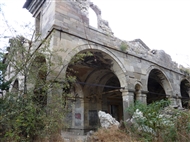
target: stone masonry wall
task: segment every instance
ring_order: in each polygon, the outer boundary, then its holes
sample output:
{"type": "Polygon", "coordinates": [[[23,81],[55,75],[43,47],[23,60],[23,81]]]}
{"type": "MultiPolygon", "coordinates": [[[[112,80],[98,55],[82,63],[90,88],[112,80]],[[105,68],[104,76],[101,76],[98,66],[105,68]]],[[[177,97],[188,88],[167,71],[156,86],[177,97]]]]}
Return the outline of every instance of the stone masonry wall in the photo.
{"type": "MultiPolygon", "coordinates": [[[[139,39],[132,41],[123,41],[115,37],[114,36],[108,26],[108,22],[102,19],[100,9],[95,5],[87,0],[55,0],[54,2],[47,0],[41,8],[41,30],[42,38],[52,37],[50,47],[51,50],[62,50],[63,52],[56,53],[61,56],[65,66],[67,65],[75,55],[83,51],[89,51],[100,52],[105,59],[111,60],[110,68],[106,70],[102,70],[93,72],[93,68],[90,68],[83,76],[85,83],[99,83],[101,79],[99,79],[101,73],[109,79],[110,76],[106,74],[106,71],[117,77],[119,81],[121,89],[120,90],[121,103],[119,108],[123,107],[123,118],[125,119],[130,116],[125,112],[125,108],[134,103],[134,91],[136,94],[138,99],[145,103],[146,103],[146,92],[148,92],[148,84],[149,76],[152,70],[157,70],[160,78],[160,82],[167,96],[172,101],[172,105],[180,105],[175,97],[176,95],[180,96],[180,85],[182,80],[185,79],[189,80],[185,75],[181,73],[176,63],[172,61],[171,57],[168,54],[161,50],[152,50],[147,47],[145,43],[139,39]],[[89,25],[88,12],[88,8],[92,8],[98,16],[99,21],[98,30],[89,25]],[[89,80],[88,76],[92,77],[89,80]],[[137,87],[141,88],[138,91],[137,87]],[[92,73],[88,72],[92,71],[92,73]]],[[[98,121],[88,121],[96,116],[97,110],[106,109],[107,105],[102,103],[100,99],[95,102],[86,99],[91,92],[91,90],[89,86],[76,86],[78,94],[82,99],[76,101],[74,105],[71,105],[72,111],[68,119],[68,124],[70,128],[74,128],[73,132],[77,133],[81,135],[85,133],[86,129],[96,128],[98,126],[98,121]],[[97,123],[94,127],[92,123],[97,123]]],[[[59,76],[59,80],[63,79],[66,73],[66,68],[59,76]]],[[[56,69],[58,73],[62,67],[56,69]]],[[[106,79],[102,83],[106,85],[106,79]]],[[[102,93],[104,91],[99,89],[99,92],[102,93]]],[[[96,88],[91,87],[92,88],[97,92],[96,88]]],[[[99,94],[98,98],[101,94],[99,94]]]]}

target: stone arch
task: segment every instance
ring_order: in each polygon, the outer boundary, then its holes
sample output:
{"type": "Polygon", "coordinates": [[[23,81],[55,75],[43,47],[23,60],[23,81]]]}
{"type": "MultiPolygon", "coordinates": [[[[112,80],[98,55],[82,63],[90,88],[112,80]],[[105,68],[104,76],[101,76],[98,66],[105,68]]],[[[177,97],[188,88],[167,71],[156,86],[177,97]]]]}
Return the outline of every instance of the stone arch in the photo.
{"type": "Polygon", "coordinates": [[[89,8],[89,25],[97,29],[98,29],[98,20],[97,16],[95,12],[92,8],[89,8]]]}
{"type": "Polygon", "coordinates": [[[65,57],[68,66],[66,70],[66,75],[72,75],[77,77],[78,83],[82,86],[84,97],[83,102],[84,100],[84,125],[85,129],[90,129],[98,126],[98,119],[97,114],[98,110],[102,110],[107,112],[111,114],[119,120],[123,119],[123,111],[122,92],[119,91],[123,87],[127,87],[127,84],[125,74],[125,69],[123,65],[119,59],[108,49],[99,46],[93,45],[87,46],[86,44],[85,46],[81,46],[74,49],[65,57]],[[84,57],[82,61],[79,61],[74,64],[69,64],[69,62],[80,53],[86,53],[91,52],[91,56],[84,57]]]}
{"type": "Polygon", "coordinates": [[[180,83],[180,87],[181,99],[182,107],[185,108],[190,108],[190,102],[189,104],[190,98],[190,81],[187,79],[182,79],[180,83]]]}
{"type": "Polygon", "coordinates": [[[138,81],[134,83],[134,90],[139,91],[141,90],[143,86],[141,82],[139,81],[138,81]]]}
{"type": "Polygon", "coordinates": [[[110,27],[109,28],[109,24],[108,21],[107,21],[103,19],[102,20],[101,11],[98,6],[94,4],[91,2],[89,3],[90,7],[91,9],[92,7],[92,10],[96,13],[97,19],[98,29],[99,29],[104,32],[112,36],[113,36],[113,33],[110,27]]]}
{"type": "Polygon", "coordinates": [[[152,66],[153,67],[149,68],[147,75],[147,89],[149,92],[147,95],[147,102],[148,104],[152,102],[157,101],[162,99],[166,99],[167,97],[171,97],[172,95],[172,90],[173,90],[168,78],[167,77],[165,73],[160,68],[152,66]]]}
{"type": "MultiPolygon", "coordinates": [[[[86,50],[92,51],[96,50],[106,54],[111,60],[112,58],[112,63],[113,65],[111,69],[112,69],[112,70],[118,78],[120,82],[121,87],[123,87],[127,88],[127,83],[125,74],[126,70],[125,72],[125,67],[123,63],[116,57],[118,56],[115,56],[112,51],[106,48],[102,48],[104,47],[99,46],[92,44],[94,45],[88,45],[80,46],[80,48],[77,47],[73,49],[73,50],[69,52],[67,56],[65,58],[64,64],[69,64],[70,60],[76,55],[81,52],[85,51],[86,50]]],[[[66,66],[65,70],[67,68],[66,66]]]]}
{"type": "MultiPolygon", "coordinates": [[[[119,80],[116,75],[108,70],[98,70],[94,72],[93,73],[86,81],[87,84],[84,88],[86,98],[89,98],[91,102],[90,104],[100,103],[98,104],[100,105],[96,107],[106,112],[111,114],[116,120],[120,121],[123,117],[122,93],[120,92],[120,88],[121,88],[119,80]],[[92,84],[93,81],[93,86],[88,85],[88,84],[92,84]]],[[[93,108],[93,105],[89,105],[89,108],[93,108]]]]}
{"type": "MultiPolygon", "coordinates": [[[[153,69],[157,70],[161,71],[160,72],[163,76],[164,77],[165,77],[164,81],[167,85],[166,84],[165,88],[167,91],[167,95],[171,95],[172,96],[173,89],[171,84],[164,70],[163,69],[153,65],[151,67],[147,69],[146,78],[146,79],[148,82],[148,78],[150,73],[153,69]]],[[[147,87],[147,83],[146,86],[144,87],[147,87]]],[[[146,88],[147,90],[149,89],[147,88],[146,88]]]]}
{"type": "Polygon", "coordinates": [[[100,20],[101,18],[102,20],[101,15],[101,11],[98,7],[98,6],[92,3],[90,3],[90,8],[93,12],[94,10],[95,15],[96,13],[97,20],[97,24],[98,28],[100,28],[100,24],[99,26],[100,22],[99,24],[100,20]]]}

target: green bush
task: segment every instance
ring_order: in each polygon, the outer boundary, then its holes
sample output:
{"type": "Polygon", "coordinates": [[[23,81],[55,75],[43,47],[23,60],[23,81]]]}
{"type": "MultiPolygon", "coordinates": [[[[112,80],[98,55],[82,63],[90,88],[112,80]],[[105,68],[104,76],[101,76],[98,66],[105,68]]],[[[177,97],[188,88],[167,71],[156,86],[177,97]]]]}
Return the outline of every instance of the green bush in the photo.
{"type": "Polygon", "coordinates": [[[125,51],[129,48],[128,47],[127,43],[123,42],[122,42],[120,46],[120,50],[124,52],[127,52],[125,51]]]}
{"type": "Polygon", "coordinates": [[[139,137],[139,140],[144,141],[149,141],[170,142],[175,142],[173,141],[180,142],[185,142],[189,140],[190,138],[190,113],[187,111],[182,111],[174,109],[169,106],[170,102],[165,100],[160,100],[162,101],[155,102],[151,104],[147,105],[137,102],[127,110],[134,116],[132,118],[134,123],[133,124],[133,132],[135,136],[139,137]]]}
{"type": "Polygon", "coordinates": [[[24,97],[12,97],[15,95],[11,94],[6,94],[6,98],[1,98],[0,101],[1,105],[0,108],[1,115],[0,119],[0,123],[1,141],[27,141],[32,141],[37,137],[47,137],[54,133],[60,128],[62,123],[58,125],[56,125],[57,121],[64,115],[60,114],[58,115],[60,116],[55,118],[51,115],[47,115],[47,112],[48,106],[42,107],[36,104],[33,100],[29,95],[24,97]]]}

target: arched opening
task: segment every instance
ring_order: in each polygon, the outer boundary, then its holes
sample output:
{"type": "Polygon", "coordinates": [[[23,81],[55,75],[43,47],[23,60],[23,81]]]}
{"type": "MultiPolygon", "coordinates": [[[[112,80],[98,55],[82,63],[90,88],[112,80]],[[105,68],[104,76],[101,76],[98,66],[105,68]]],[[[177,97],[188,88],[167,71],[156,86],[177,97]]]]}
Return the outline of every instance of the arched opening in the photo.
{"type": "Polygon", "coordinates": [[[89,25],[97,29],[98,27],[97,17],[96,13],[91,9],[93,8],[89,8],[89,25]]]}
{"type": "MultiPolygon", "coordinates": [[[[74,58],[81,54],[85,54],[87,55],[87,51],[91,53],[91,55],[82,57],[84,58],[83,59],[75,62],[75,63],[69,65],[67,71],[67,75],[71,75],[76,77],[77,79],[76,83],[81,85],[81,87],[83,94],[83,98],[77,98],[84,102],[83,106],[84,112],[85,113],[80,115],[84,115],[84,128],[89,130],[90,129],[94,129],[98,127],[99,126],[98,111],[101,110],[111,114],[111,115],[119,121],[124,118],[123,117],[123,108],[122,95],[120,91],[121,87],[121,81],[113,70],[114,60],[112,57],[104,52],[98,50],[94,50],[90,49],[92,50],[84,50],[76,55],[75,56],[74,58]]],[[[73,121],[76,121],[76,117],[75,120],[73,121]]]]}
{"type": "Polygon", "coordinates": [[[113,76],[109,78],[104,87],[102,95],[102,100],[107,100],[102,102],[102,106],[106,109],[104,110],[113,116],[112,117],[116,118],[115,119],[119,121],[123,119],[122,116],[123,118],[123,108],[121,104],[122,102],[122,95],[119,88],[120,88],[120,84],[118,78],[113,74],[112,74],[113,76]],[[107,110],[106,108],[107,106],[107,110]]]}
{"type": "Polygon", "coordinates": [[[149,93],[147,95],[147,104],[149,104],[153,102],[163,100],[161,99],[166,99],[166,92],[165,88],[168,88],[168,82],[165,76],[161,71],[157,69],[152,69],[150,73],[148,79],[148,89],[149,93]]]}
{"type": "Polygon", "coordinates": [[[19,83],[17,79],[16,79],[12,87],[12,88],[11,92],[14,93],[18,93],[19,89],[19,83]]]}
{"type": "Polygon", "coordinates": [[[45,57],[42,55],[38,55],[40,56],[37,56],[34,60],[32,64],[31,69],[29,76],[28,84],[29,92],[31,88],[32,89],[34,94],[33,99],[35,103],[41,106],[45,106],[47,104],[47,100],[46,85],[47,68],[46,61],[45,57]]]}
{"type": "Polygon", "coordinates": [[[190,82],[189,81],[185,79],[185,80],[182,81],[180,85],[180,89],[182,100],[181,98],[182,103],[182,107],[185,108],[190,108],[189,104],[190,98],[189,94],[190,92],[190,82]]]}

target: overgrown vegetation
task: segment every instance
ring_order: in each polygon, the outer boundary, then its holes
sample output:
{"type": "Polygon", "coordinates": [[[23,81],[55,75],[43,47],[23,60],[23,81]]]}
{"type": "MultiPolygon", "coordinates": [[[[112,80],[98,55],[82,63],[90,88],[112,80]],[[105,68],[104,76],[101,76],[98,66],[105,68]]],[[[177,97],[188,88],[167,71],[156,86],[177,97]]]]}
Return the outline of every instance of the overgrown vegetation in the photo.
{"type": "Polygon", "coordinates": [[[182,66],[179,67],[181,72],[188,76],[190,76],[190,68],[186,68],[182,66]]]}
{"type": "Polygon", "coordinates": [[[174,109],[169,106],[169,101],[161,100],[162,101],[151,103],[153,104],[147,105],[143,104],[139,102],[136,102],[134,106],[132,106],[127,110],[132,114],[132,118],[131,120],[126,122],[124,127],[121,127],[118,129],[114,127],[109,129],[100,129],[96,132],[94,134],[91,138],[91,141],[95,141],[108,142],[116,141],[125,142],[123,141],[134,142],[136,141],[141,142],[155,142],[153,141],[162,142],[188,142],[190,138],[190,112],[186,110],[178,110],[174,109]]]}
{"type": "Polygon", "coordinates": [[[128,46],[126,42],[122,41],[121,46],[120,44],[120,49],[121,51],[126,52],[126,51],[128,48],[128,46]]]}
{"type": "MultiPolygon", "coordinates": [[[[0,99],[0,125],[1,141],[28,141],[33,141],[42,139],[51,140],[53,137],[56,142],[55,135],[59,135],[62,128],[67,126],[64,122],[64,116],[69,110],[67,107],[67,100],[71,97],[70,92],[73,82],[75,82],[75,77],[66,74],[66,77],[64,74],[65,68],[69,65],[62,62],[61,54],[62,50],[49,50],[50,42],[51,38],[39,42],[43,43],[40,47],[36,47],[33,43],[32,40],[28,40],[22,36],[18,36],[9,40],[10,46],[8,49],[8,53],[4,54],[4,58],[0,64],[1,69],[3,72],[3,76],[1,79],[1,83],[0,88],[6,92],[0,99]]],[[[82,59],[86,56],[90,56],[90,53],[81,53],[71,60],[69,64],[74,64],[82,59]]]]}
{"type": "Polygon", "coordinates": [[[138,102],[133,106],[129,109],[132,114],[133,112],[133,120],[136,124],[132,126],[130,130],[132,131],[134,135],[140,139],[142,141],[147,141],[172,142],[174,141],[178,142],[182,142],[189,141],[190,135],[189,130],[190,132],[190,126],[189,128],[190,122],[190,113],[187,111],[178,110],[174,109],[169,106],[169,101],[161,100],[162,101],[151,103],[153,104],[147,105],[138,102]]]}
{"type": "Polygon", "coordinates": [[[132,137],[130,134],[126,134],[125,131],[121,130],[120,131],[117,127],[113,127],[109,129],[102,128],[100,129],[96,132],[87,140],[90,142],[135,142],[135,139],[133,138],[132,137]]]}
{"type": "Polygon", "coordinates": [[[37,49],[33,49],[31,41],[28,40],[23,37],[18,36],[9,40],[10,44],[9,51],[4,58],[2,65],[5,64],[6,70],[7,71],[3,71],[3,81],[1,85],[1,89],[8,92],[0,98],[1,104],[0,110],[1,114],[0,120],[1,124],[0,128],[1,132],[1,140],[6,141],[33,141],[37,137],[44,137],[49,136],[57,131],[62,126],[58,125],[61,118],[64,114],[56,115],[58,116],[55,120],[54,117],[48,114],[50,110],[51,105],[49,106],[46,105],[47,99],[47,90],[50,90],[52,83],[46,80],[47,75],[51,72],[51,68],[48,72],[44,61],[44,60],[35,61],[36,58],[40,57],[41,53],[46,53],[46,58],[49,63],[51,62],[50,58],[54,53],[50,52],[47,47],[49,46],[49,41],[44,42],[44,47],[37,49]],[[35,75],[31,73],[35,70],[35,75]],[[23,78],[18,80],[19,77],[23,78]],[[20,85],[21,82],[24,85],[20,85]],[[10,92],[7,90],[13,90],[10,92]],[[34,68],[33,63],[36,67],[34,68]]]}

